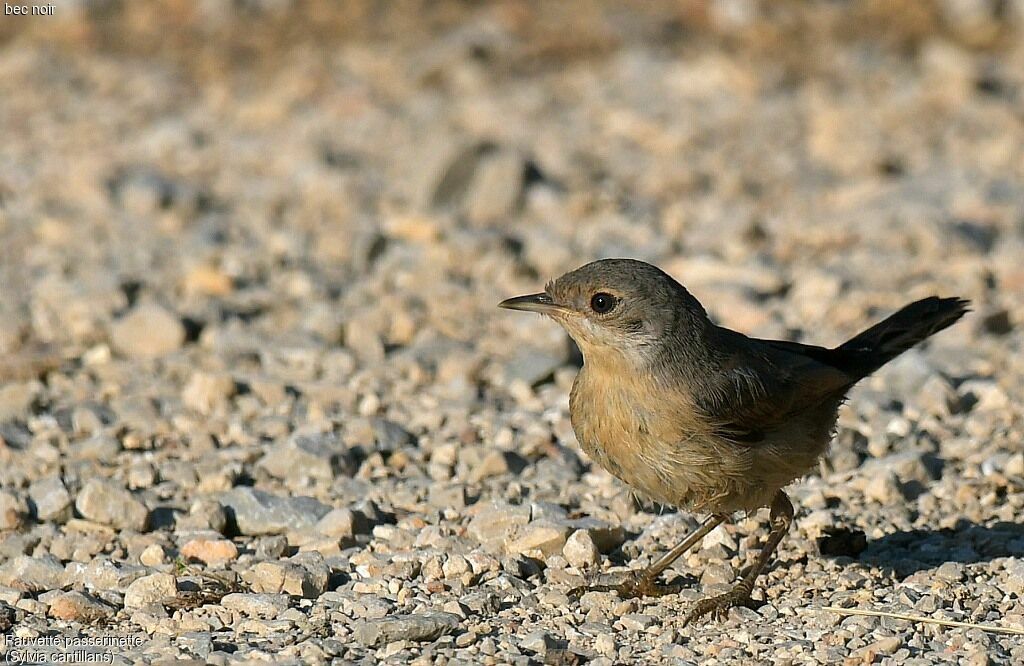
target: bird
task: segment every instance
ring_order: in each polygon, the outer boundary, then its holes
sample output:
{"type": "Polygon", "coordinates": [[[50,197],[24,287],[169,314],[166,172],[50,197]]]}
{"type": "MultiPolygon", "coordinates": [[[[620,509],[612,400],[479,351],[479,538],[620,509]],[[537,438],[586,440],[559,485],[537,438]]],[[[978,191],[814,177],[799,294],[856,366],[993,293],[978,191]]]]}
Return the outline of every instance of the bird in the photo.
{"type": "Polygon", "coordinates": [[[684,625],[706,616],[722,620],[734,606],[757,607],[752,595],[755,583],[794,521],[794,508],[784,487],[813,470],[835,434],[839,410],[852,386],[902,353],[959,320],[969,309],[969,300],[934,296],[915,301],[833,349],[783,340],[758,339],[713,323],[702,304],[680,283],[656,266],[634,259],[604,259],[587,264],[547,283],[543,292],[505,299],[500,308],[538,313],[559,323],[582,351],[583,361],[569,395],[570,420],[577,440],[592,461],[648,499],[707,516],[694,532],[643,570],[632,570],[617,584],[588,587],[616,591],[625,598],[676,594],[681,587],[657,582],[660,574],[716,527],[738,512],[752,513],[769,508],[769,535],[750,568],[730,591],[697,601],[684,619],[684,625]]]}

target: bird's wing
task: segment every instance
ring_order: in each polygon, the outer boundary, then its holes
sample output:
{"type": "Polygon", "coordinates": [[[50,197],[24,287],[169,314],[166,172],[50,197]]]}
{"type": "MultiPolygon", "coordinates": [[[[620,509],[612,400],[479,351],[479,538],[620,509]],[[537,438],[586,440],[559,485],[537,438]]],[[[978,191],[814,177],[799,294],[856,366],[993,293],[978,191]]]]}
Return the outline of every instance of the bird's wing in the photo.
{"type": "Polygon", "coordinates": [[[765,439],[766,434],[790,421],[796,414],[820,404],[824,401],[841,397],[855,380],[848,374],[827,362],[829,350],[796,343],[753,339],[727,329],[718,329],[714,346],[715,351],[706,386],[696,398],[697,404],[718,434],[733,441],[755,446],[765,439]]]}

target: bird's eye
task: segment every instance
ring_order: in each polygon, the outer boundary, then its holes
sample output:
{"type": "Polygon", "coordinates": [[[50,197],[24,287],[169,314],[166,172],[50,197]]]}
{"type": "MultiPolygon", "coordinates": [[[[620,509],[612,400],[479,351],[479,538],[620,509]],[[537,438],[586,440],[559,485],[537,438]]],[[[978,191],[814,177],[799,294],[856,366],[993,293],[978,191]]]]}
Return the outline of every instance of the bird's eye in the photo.
{"type": "Polygon", "coordinates": [[[590,303],[591,307],[595,313],[602,314],[608,313],[614,308],[617,303],[616,297],[607,293],[601,292],[592,296],[590,303]]]}

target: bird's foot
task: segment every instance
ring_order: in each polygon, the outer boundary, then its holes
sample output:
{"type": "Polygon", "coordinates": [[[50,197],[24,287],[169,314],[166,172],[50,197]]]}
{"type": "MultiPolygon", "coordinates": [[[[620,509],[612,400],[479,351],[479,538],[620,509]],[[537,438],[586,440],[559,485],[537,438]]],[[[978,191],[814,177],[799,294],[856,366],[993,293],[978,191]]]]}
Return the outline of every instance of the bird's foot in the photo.
{"type": "Polygon", "coordinates": [[[682,589],[681,585],[659,583],[655,577],[647,575],[646,571],[631,571],[621,574],[604,575],[598,578],[595,582],[575,588],[569,592],[570,598],[577,599],[587,592],[593,591],[600,592],[617,592],[621,599],[649,597],[658,597],[677,593],[682,589]]]}
{"type": "Polygon", "coordinates": [[[696,602],[683,621],[684,627],[707,615],[711,616],[715,620],[724,620],[730,608],[738,607],[756,608],[758,604],[754,602],[749,591],[741,587],[737,587],[725,593],[717,596],[705,598],[696,602]]]}

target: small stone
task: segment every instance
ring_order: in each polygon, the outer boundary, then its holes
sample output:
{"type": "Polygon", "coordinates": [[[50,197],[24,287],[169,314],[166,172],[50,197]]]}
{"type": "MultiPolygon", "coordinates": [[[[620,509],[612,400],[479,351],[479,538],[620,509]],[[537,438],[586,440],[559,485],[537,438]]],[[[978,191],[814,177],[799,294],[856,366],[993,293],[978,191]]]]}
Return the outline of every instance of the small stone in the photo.
{"type": "Polygon", "coordinates": [[[48,613],[52,617],[62,620],[83,623],[89,623],[103,620],[113,615],[113,609],[105,604],[80,592],[73,591],[62,594],[51,602],[48,613]]]}
{"type": "Polygon", "coordinates": [[[547,633],[543,631],[536,631],[529,634],[520,641],[520,647],[533,652],[543,659],[545,659],[549,651],[555,650],[559,647],[557,641],[547,633]]]}
{"type": "Polygon", "coordinates": [[[622,616],[619,621],[624,629],[631,631],[641,631],[658,623],[657,618],[651,615],[643,614],[631,613],[622,616]]]}
{"type": "Polygon", "coordinates": [[[126,609],[141,608],[152,603],[165,604],[174,600],[177,595],[177,584],[174,576],[166,573],[156,573],[141,577],[130,584],[125,592],[124,605],[126,609]]]}
{"type": "Polygon", "coordinates": [[[523,188],[526,166],[522,155],[515,151],[502,149],[486,155],[478,164],[466,194],[465,207],[468,218],[476,223],[487,223],[502,219],[514,212],[520,200],[523,188]]]}
{"type": "Polygon", "coordinates": [[[98,479],[91,479],[77,496],[75,506],[79,513],[89,520],[118,529],[126,529],[142,531],[146,528],[149,511],[131,492],[110,482],[98,479]]]}
{"type": "Polygon", "coordinates": [[[152,567],[158,566],[166,562],[166,554],[163,547],[158,544],[149,544],[142,552],[139,557],[139,562],[145,566],[152,567]]]}
{"type": "Polygon", "coordinates": [[[416,444],[416,438],[400,424],[388,419],[376,417],[370,420],[374,436],[374,451],[392,452],[416,444]]]}
{"type": "Polygon", "coordinates": [[[735,539],[726,528],[724,524],[718,526],[704,537],[701,547],[709,548],[715,545],[720,545],[728,551],[732,552],[736,552],[738,548],[737,543],[735,539]]]}
{"type": "Polygon", "coordinates": [[[20,555],[0,565],[0,584],[24,591],[35,593],[62,588],[65,569],[53,555],[47,554],[39,557],[32,557],[25,555],[20,555]]]}
{"type": "Polygon", "coordinates": [[[607,554],[614,550],[624,543],[626,536],[625,529],[620,525],[611,525],[603,521],[588,517],[576,519],[560,521],[572,530],[586,530],[601,554],[607,554]]]}
{"type": "Polygon", "coordinates": [[[288,560],[272,562],[261,562],[251,569],[246,577],[252,590],[259,593],[277,594],[282,593],[309,598],[316,598],[326,590],[330,572],[329,568],[325,565],[322,555],[316,552],[303,552],[288,560]]]}
{"type": "Polygon", "coordinates": [[[443,612],[429,612],[417,614],[399,615],[357,623],[353,629],[353,638],[364,645],[371,646],[385,645],[401,640],[420,642],[433,641],[442,636],[454,632],[460,625],[461,619],[455,614],[443,612]]]}
{"type": "Polygon", "coordinates": [[[1024,453],[1017,453],[1010,456],[1007,460],[1005,464],[1004,470],[1007,475],[1014,476],[1024,476],[1024,453]]]}
{"type": "Polygon", "coordinates": [[[291,606],[288,595],[282,594],[236,593],[231,593],[221,598],[220,605],[229,610],[237,611],[251,617],[274,618],[291,606]]]}
{"type": "Polygon", "coordinates": [[[594,649],[600,654],[610,657],[614,657],[617,653],[617,648],[613,636],[609,633],[602,633],[597,635],[594,642],[594,649]]]}
{"type": "Polygon", "coordinates": [[[864,660],[860,663],[872,663],[876,657],[890,654],[896,651],[902,645],[902,639],[898,636],[891,636],[874,642],[862,648],[858,652],[858,656],[864,660]]]}
{"type": "Polygon", "coordinates": [[[458,578],[471,571],[470,565],[467,559],[461,555],[453,552],[446,560],[442,566],[442,571],[445,578],[453,579],[458,578]]]}
{"type": "Polygon", "coordinates": [[[914,451],[891,454],[884,457],[866,460],[862,468],[865,475],[872,476],[881,473],[894,473],[898,481],[905,484],[915,482],[923,486],[929,484],[940,477],[943,464],[942,460],[933,455],[914,451]]]}
{"type": "Polygon", "coordinates": [[[499,545],[529,523],[531,514],[529,506],[515,506],[506,504],[494,503],[482,507],[471,520],[468,526],[470,536],[485,545],[492,546],[499,545]]]}
{"type": "Polygon", "coordinates": [[[241,534],[255,536],[259,535],[280,534],[312,527],[330,511],[330,507],[310,497],[282,497],[247,487],[238,487],[221,495],[219,500],[233,519],[241,534]]]}
{"type": "Polygon", "coordinates": [[[935,577],[942,581],[952,583],[959,583],[963,581],[965,577],[965,568],[963,564],[959,562],[954,562],[946,562],[939,566],[935,571],[935,577]]]}
{"type": "Polygon", "coordinates": [[[509,472],[510,468],[504,452],[495,450],[492,450],[485,455],[481,461],[470,470],[469,476],[468,480],[472,483],[479,483],[485,479],[500,476],[509,472]]]}
{"type": "Polygon", "coordinates": [[[903,497],[899,483],[895,475],[892,471],[884,471],[873,476],[864,488],[864,495],[866,499],[874,501],[881,504],[887,504],[896,501],[902,501],[903,497]]]}
{"type": "Polygon", "coordinates": [[[182,401],[184,405],[202,414],[208,415],[225,406],[236,391],[236,384],[233,378],[227,374],[214,374],[198,371],[193,373],[182,392],[182,401]]]}
{"type": "Polygon", "coordinates": [[[11,492],[5,491],[0,491],[0,530],[11,530],[20,528],[26,521],[30,513],[28,504],[24,498],[11,492]]]}
{"type": "Polygon", "coordinates": [[[229,275],[214,267],[200,265],[193,268],[186,273],[182,281],[183,290],[189,293],[210,296],[224,296],[231,293],[233,289],[233,282],[229,275]]]}
{"type": "Polygon", "coordinates": [[[1007,561],[1005,566],[1006,574],[1002,577],[1006,591],[1015,594],[1019,597],[1024,596],[1024,559],[1016,558],[1007,561]]]}
{"type": "Polygon", "coordinates": [[[564,525],[551,522],[540,521],[531,523],[524,528],[519,536],[506,543],[506,551],[510,554],[528,554],[534,551],[539,551],[545,556],[563,552],[569,533],[569,528],[564,525]]]}
{"type": "Polygon", "coordinates": [[[600,554],[589,532],[582,530],[577,530],[568,537],[562,551],[563,555],[570,565],[581,569],[595,565],[599,562],[600,554]]]}
{"type": "Polygon", "coordinates": [[[257,558],[263,560],[275,560],[281,558],[288,548],[288,540],[286,536],[282,535],[272,535],[255,539],[255,550],[257,558]]]}
{"type": "Polygon", "coordinates": [[[180,530],[191,530],[200,531],[211,530],[222,534],[226,533],[228,521],[227,513],[222,505],[215,500],[207,498],[200,498],[192,503],[186,516],[180,517],[176,520],[176,528],[180,530]]]}
{"type": "Polygon", "coordinates": [[[297,480],[307,478],[331,481],[338,476],[352,476],[356,470],[356,463],[351,451],[337,433],[329,433],[295,434],[285,442],[274,447],[259,461],[258,465],[276,478],[297,480]]]}
{"type": "Polygon", "coordinates": [[[110,328],[110,337],[113,347],[124,355],[135,358],[153,358],[165,355],[178,349],[184,344],[186,337],[186,330],[180,319],[159,305],[153,304],[143,304],[138,306],[125,316],[113,323],[110,328]]]}
{"type": "Polygon", "coordinates": [[[720,584],[728,584],[733,582],[735,574],[731,566],[715,562],[711,562],[702,568],[700,578],[702,584],[706,586],[720,584]]]}
{"type": "Polygon", "coordinates": [[[23,419],[27,417],[42,388],[40,382],[36,380],[26,382],[16,382],[0,384],[0,422],[16,419],[23,419]]]}
{"type": "Polygon", "coordinates": [[[186,558],[199,560],[207,564],[219,564],[238,559],[238,548],[232,541],[225,539],[209,539],[197,538],[189,541],[182,546],[181,555],[186,558]]]}
{"type": "Polygon", "coordinates": [[[371,526],[362,513],[343,508],[335,508],[328,513],[315,525],[315,531],[320,534],[333,537],[353,537],[358,534],[370,534],[371,526]]]}
{"type": "Polygon", "coordinates": [[[532,387],[552,378],[556,370],[566,363],[566,357],[565,353],[550,352],[528,347],[526,347],[515,352],[506,364],[506,378],[508,382],[521,381],[532,387]]]}
{"type": "Polygon", "coordinates": [[[34,506],[36,518],[43,522],[64,522],[71,517],[72,499],[62,480],[59,476],[51,476],[33,481],[28,490],[29,498],[34,506]]]}

